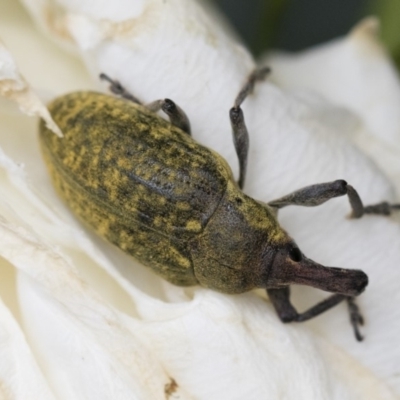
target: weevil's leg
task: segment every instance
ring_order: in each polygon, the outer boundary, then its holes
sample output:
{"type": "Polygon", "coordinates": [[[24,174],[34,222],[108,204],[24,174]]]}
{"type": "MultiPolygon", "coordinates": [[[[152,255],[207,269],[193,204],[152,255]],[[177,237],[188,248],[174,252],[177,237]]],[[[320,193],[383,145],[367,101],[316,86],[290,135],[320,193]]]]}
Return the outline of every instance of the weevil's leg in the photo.
{"type": "Polygon", "coordinates": [[[231,124],[233,132],[234,143],[239,162],[239,175],[238,184],[241,189],[243,189],[247,167],[247,163],[249,144],[249,137],[247,129],[245,123],[242,109],[239,107],[235,108],[234,106],[230,111],[230,116],[231,124]]]}
{"type": "Polygon", "coordinates": [[[356,337],[358,341],[362,341],[363,340],[363,336],[361,334],[358,327],[364,325],[364,319],[360,311],[358,306],[355,302],[355,301],[354,297],[348,297],[347,299],[348,307],[350,315],[350,321],[354,331],[356,337]]]}
{"type": "Polygon", "coordinates": [[[291,322],[303,322],[313,318],[332,308],[341,302],[347,300],[349,307],[351,325],[353,326],[354,332],[357,340],[359,341],[364,340],[359,330],[359,326],[363,324],[363,319],[355,302],[353,297],[350,297],[339,294],[334,294],[313,306],[304,312],[299,314],[290,301],[290,290],[289,286],[284,288],[276,289],[267,289],[268,295],[281,321],[286,323],[291,322]]]}
{"type": "Polygon", "coordinates": [[[164,99],[162,100],[158,100],[146,105],[146,107],[155,112],[161,110],[168,115],[171,123],[179,128],[191,136],[191,131],[190,122],[186,114],[176,103],[169,99],[164,99]]]}
{"type": "Polygon", "coordinates": [[[400,204],[391,204],[387,202],[384,202],[373,205],[365,206],[364,209],[364,213],[367,214],[376,214],[388,216],[391,215],[392,211],[396,211],[400,210],[400,204]]]}
{"type": "Polygon", "coordinates": [[[359,196],[355,189],[343,180],[336,180],[336,181],[325,183],[308,186],[298,190],[278,199],[272,201],[267,204],[270,206],[279,209],[289,205],[294,205],[311,207],[320,205],[333,198],[345,195],[347,194],[352,209],[351,218],[359,218],[363,216],[365,209],[359,196]]]}
{"type": "Polygon", "coordinates": [[[230,110],[229,114],[233,133],[234,144],[239,161],[239,166],[240,170],[238,184],[240,188],[243,188],[246,174],[249,143],[249,137],[242,110],[240,106],[248,95],[252,93],[256,82],[263,80],[270,71],[270,67],[264,67],[254,71],[248,78],[245,84],[235,99],[234,105],[230,110]]]}
{"type": "Polygon", "coordinates": [[[102,72],[99,76],[101,80],[104,80],[110,83],[109,90],[116,95],[133,102],[138,104],[142,104],[138,99],[129,92],[122,86],[118,80],[114,80],[112,79],[107,75],[103,73],[102,72]]]}
{"type": "Polygon", "coordinates": [[[264,80],[265,78],[271,71],[270,67],[264,66],[253,71],[249,76],[245,84],[240,91],[235,100],[234,104],[234,108],[238,108],[243,102],[247,96],[253,92],[256,82],[264,80]]]}
{"type": "MultiPolygon", "coordinates": [[[[160,110],[164,111],[168,116],[172,124],[178,127],[190,135],[191,133],[190,122],[187,116],[183,110],[175,103],[169,99],[165,99],[163,100],[158,100],[146,105],[150,110],[156,112],[160,110]]],[[[121,97],[131,101],[138,104],[142,104],[138,99],[129,92],[121,85],[119,81],[111,79],[107,74],[101,73],[99,78],[106,81],[110,83],[110,87],[109,88],[111,92],[121,97]]]]}

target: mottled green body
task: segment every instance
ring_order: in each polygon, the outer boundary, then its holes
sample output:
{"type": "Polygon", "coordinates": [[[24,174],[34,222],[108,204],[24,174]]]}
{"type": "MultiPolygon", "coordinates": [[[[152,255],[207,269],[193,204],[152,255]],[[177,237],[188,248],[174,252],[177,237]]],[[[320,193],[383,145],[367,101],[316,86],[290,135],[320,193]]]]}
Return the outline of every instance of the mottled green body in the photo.
{"type": "Polygon", "coordinates": [[[63,138],[56,137],[41,121],[40,136],[44,156],[56,188],[75,213],[102,236],[139,260],[167,280],[178,285],[202,285],[230,293],[244,292],[255,287],[265,287],[267,270],[262,265],[268,256],[270,247],[289,240],[269,208],[244,195],[233,180],[230,168],[222,157],[194,141],[190,136],[142,106],[106,95],[92,92],[77,92],[56,99],[48,108],[64,134],[63,138]]]}

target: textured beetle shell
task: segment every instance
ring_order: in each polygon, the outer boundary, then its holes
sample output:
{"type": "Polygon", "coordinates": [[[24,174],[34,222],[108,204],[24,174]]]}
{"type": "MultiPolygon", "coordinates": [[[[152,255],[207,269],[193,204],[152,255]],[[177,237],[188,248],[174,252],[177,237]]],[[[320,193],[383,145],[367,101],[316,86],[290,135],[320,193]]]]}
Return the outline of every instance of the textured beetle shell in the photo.
{"type": "Polygon", "coordinates": [[[48,106],[52,116],[65,135],[61,139],[48,130],[42,121],[40,127],[40,135],[43,152],[56,188],[78,216],[90,225],[102,236],[153,269],[164,278],[177,285],[193,285],[198,283],[194,275],[188,240],[203,231],[225,193],[227,182],[232,180],[231,170],[222,157],[197,143],[187,134],[143,107],[127,101],[103,94],[91,92],[77,92],[58,98],[48,106]]]}

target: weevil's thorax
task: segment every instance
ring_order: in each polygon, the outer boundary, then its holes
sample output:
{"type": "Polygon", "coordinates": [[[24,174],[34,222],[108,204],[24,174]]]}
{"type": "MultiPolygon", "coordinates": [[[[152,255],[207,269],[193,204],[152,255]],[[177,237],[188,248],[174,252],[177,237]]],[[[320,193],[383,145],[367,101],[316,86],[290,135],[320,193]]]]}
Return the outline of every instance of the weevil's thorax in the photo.
{"type": "Polygon", "coordinates": [[[241,293],[259,287],[265,287],[265,283],[269,273],[268,268],[272,265],[277,249],[292,241],[286,233],[279,225],[272,209],[243,194],[234,182],[229,182],[225,193],[217,209],[208,223],[204,232],[191,243],[191,250],[194,266],[195,276],[202,285],[226,293],[241,293]]]}

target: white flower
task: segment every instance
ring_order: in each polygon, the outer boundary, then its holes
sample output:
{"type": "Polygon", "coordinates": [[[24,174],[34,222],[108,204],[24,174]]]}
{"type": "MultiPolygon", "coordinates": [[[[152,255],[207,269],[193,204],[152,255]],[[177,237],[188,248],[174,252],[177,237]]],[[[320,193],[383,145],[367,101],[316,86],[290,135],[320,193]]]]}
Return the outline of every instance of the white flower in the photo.
{"type": "MultiPolygon", "coordinates": [[[[308,256],[324,264],[363,269],[370,277],[370,285],[358,301],[366,318],[365,342],[355,343],[344,304],[307,324],[283,325],[268,302],[253,293],[229,296],[198,287],[189,290],[172,286],[94,235],[77,222],[53,191],[39,151],[36,135],[36,121],[21,116],[7,103],[0,110],[0,254],[2,258],[0,288],[0,399],[258,399],[394,399],[400,391],[399,371],[400,335],[399,279],[400,231],[398,223],[391,218],[368,217],[355,221],[344,218],[349,210],[347,200],[341,197],[315,209],[290,208],[281,211],[281,222],[308,256]]],[[[228,111],[243,81],[255,65],[249,53],[233,40],[211,9],[205,12],[197,2],[185,0],[116,0],[112,2],[24,0],[25,5],[50,38],[80,55],[93,79],[89,79],[80,62],[39,35],[24,15],[12,25],[0,23],[0,34],[28,80],[45,98],[73,90],[100,87],[97,75],[102,71],[118,79],[131,91],[146,102],[170,96],[190,117],[194,138],[221,153],[228,160],[237,177],[237,162],[231,137],[228,111]]],[[[388,171],[399,171],[400,124],[397,113],[390,111],[400,95],[398,79],[382,49],[362,57],[362,50],[382,48],[375,38],[360,27],[348,37],[311,53],[285,59],[274,55],[270,60],[278,87],[269,82],[260,84],[243,106],[251,140],[250,155],[246,193],[265,202],[308,184],[343,178],[355,186],[367,204],[394,198],[394,175],[385,176],[357,145],[373,138],[381,153],[379,163],[388,171]],[[324,84],[336,77],[354,97],[350,98],[314,83],[314,76],[324,84]],[[351,80],[351,68],[377,70],[374,85],[361,72],[351,80]],[[387,88],[373,110],[362,113],[385,84],[387,88]],[[333,61],[345,59],[350,68],[335,69],[333,61]],[[356,97],[360,87],[365,88],[362,96],[356,97]]],[[[21,79],[6,52],[0,53],[0,88],[21,79]]],[[[327,295],[308,288],[296,288],[294,298],[300,308],[327,295]]]]}

